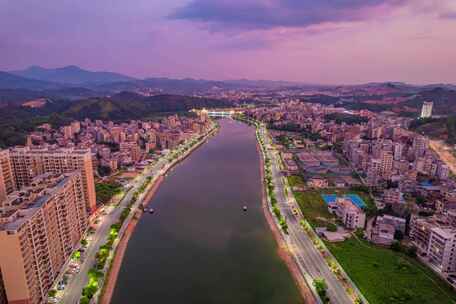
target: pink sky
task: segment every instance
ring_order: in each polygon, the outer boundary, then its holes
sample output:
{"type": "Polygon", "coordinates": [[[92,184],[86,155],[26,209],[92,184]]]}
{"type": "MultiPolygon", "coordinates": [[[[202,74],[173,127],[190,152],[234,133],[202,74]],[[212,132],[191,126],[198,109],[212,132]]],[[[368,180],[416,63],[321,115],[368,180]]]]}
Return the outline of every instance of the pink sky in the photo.
{"type": "Polygon", "coordinates": [[[154,1],[142,0],[123,1],[119,0],[81,0],[77,2],[53,0],[0,1],[0,70],[20,69],[30,65],[53,67],[75,64],[88,69],[114,71],[140,77],[153,76],[206,78],[211,79],[236,79],[240,78],[286,80],[314,83],[361,83],[375,81],[403,81],[413,83],[456,83],[456,0],[348,0],[344,2],[332,0],[323,2],[307,0],[181,0],[154,1]]]}

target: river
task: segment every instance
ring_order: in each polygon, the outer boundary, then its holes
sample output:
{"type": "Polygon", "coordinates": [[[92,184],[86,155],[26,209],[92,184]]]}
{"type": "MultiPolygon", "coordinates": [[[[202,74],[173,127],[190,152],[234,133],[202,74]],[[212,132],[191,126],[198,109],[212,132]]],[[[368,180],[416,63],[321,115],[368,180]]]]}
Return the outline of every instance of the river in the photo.
{"type": "Polygon", "coordinates": [[[143,214],[129,242],[112,300],[113,304],[147,303],[232,304],[274,304],[303,303],[300,294],[285,264],[277,254],[277,246],[263,214],[261,203],[261,181],[254,129],[236,121],[225,119],[220,121],[221,128],[219,133],[198,149],[169,173],[152,200],[151,205],[155,210],[154,214],[143,214]],[[247,213],[242,210],[244,204],[248,207],[247,213]]]}

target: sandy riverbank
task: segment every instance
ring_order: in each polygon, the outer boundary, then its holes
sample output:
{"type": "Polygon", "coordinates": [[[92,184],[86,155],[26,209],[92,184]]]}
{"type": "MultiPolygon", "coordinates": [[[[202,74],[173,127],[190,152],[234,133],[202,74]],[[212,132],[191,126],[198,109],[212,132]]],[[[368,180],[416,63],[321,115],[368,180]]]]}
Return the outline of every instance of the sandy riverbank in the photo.
{"type": "Polygon", "coordinates": [[[260,169],[261,173],[262,193],[262,201],[263,211],[266,219],[277,243],[278,249],[278,254],[283,261],[284,261],[293,277],[297,285],[303,299],[307,304],[313,304],[317,303],[313,294],[306,282],[302,276],[297,264],[289,252],[288,247],[285,242],[280,231],[279,230],[272,215],[269,210],[267,198],[266,188],[264,185],[264,163],[263,154],[257,141],[257,149],[260,156],[260,169]]]}

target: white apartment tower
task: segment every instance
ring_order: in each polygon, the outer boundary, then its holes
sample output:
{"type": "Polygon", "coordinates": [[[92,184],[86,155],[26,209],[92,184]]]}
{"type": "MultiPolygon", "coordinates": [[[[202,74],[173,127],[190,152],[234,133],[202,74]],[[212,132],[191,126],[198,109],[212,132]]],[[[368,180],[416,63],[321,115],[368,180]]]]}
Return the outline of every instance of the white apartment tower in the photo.
{"type": "Polygon", "coordinates": [[[432,115],[433,106],[433,102],[424,102],[422,107],[421,116],[419,117],[424,118],[430,118],[432,115]]]}

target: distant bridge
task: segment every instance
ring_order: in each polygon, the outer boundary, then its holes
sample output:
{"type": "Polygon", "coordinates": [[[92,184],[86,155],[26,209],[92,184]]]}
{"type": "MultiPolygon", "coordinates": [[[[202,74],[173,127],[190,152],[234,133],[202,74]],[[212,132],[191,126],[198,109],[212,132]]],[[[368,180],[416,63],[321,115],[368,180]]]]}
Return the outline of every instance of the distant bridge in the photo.
{"type": "Polygon", "coordinates": [[[194,109],[190,111],[198,114],[199,115],[206,115],[210,117],[231,117],[236,114],[241,113],[241,111],[237,111],[232,109],[227,109],[215,110],[217,109],[209,110],[205,109],[199,110],[194,109]]]}
{"type": "Polygon", "coordinates": [[[207,114],[210,117],[230,117],[236,113],[233,111],[208,111],[207,114]]]}

